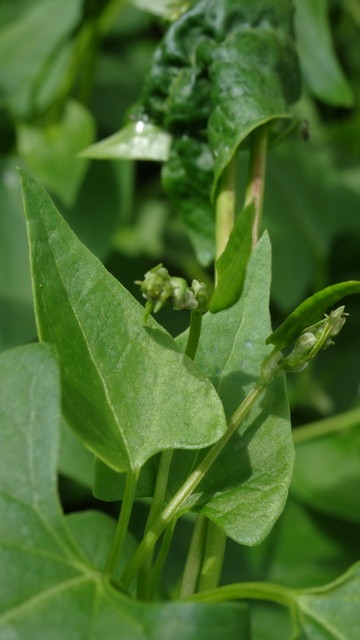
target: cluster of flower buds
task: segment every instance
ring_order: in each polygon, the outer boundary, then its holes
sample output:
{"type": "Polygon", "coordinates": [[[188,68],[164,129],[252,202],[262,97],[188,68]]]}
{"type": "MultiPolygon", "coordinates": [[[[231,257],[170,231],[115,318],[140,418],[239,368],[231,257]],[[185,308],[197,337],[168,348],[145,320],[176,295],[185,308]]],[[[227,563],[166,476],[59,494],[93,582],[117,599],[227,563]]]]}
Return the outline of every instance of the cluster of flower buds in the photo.
{"type": "Polygon", "coordinates": [[[147,301],[145,309],[145,324],[150,313],[159,311],[169,299],[172,303],[174,309],[179,310],[186,309],[192,311],[196,310],[203,313],[208,310],[208,294],[205,284],[193,279],[191,286],[188,285],[185,279],[178,277],[171,277],[166,269],[161,263],[146,273],[143,281],[134,282],[139,285],[143,296],[147,301]]]}
{"type": "Polygon", "coordinates": [[[273,352],[264,361],[261,374],[262,378],[268,382],[282,371],[291,372],[299,372],[306,368],[310,360],[316,356],[319,351],[325,349],[334,344],[332,338],[338,335],[346,320],[348,314],[344,313],[344,305],[333,311],[322,320],[315,324],[306,328],[295,341],[291,352],[285,356],[281,351],[273,352]]]}

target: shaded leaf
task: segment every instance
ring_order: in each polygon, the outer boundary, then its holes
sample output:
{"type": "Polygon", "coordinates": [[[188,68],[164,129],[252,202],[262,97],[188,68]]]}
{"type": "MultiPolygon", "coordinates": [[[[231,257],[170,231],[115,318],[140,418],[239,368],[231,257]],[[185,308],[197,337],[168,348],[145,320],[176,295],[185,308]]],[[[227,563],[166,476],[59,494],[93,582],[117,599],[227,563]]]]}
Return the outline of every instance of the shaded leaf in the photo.
{"type": "Polygon", "coordinates": [[[347,281],[349,282],[338,283],[325,288],[302,302],[270,336],[266,340],[267,344],[271,343],[279,350],[291,344],[295,338],[299,336],[305,329],[321,319],[326,310],[344,297],[360,292],[360,281],[347,281]]]}
{"type": "MultiPolygon", "coordinates": [[[[93,495],[98,499],[105,501],[118,501],[123,498],[125,486],[126,477],[124,473],[118,473],[109,467],[99,459],[95,457],[93,472],[93,478],[92,487],[93,495]]],[[[136,497],[151,497],[154,491],[158,462],[155,456],[147,461],[141,470],[139,478],[136,487],[136,497]]]]}
{"type": "Polygon", "coordinates": [[[21,156],[29,168],[46,187],[54,192],[65,204],[69,205],[73,202],[88,165],[88,161],[75,157],[79,151],[92,142],[95,132],[93,117],[81,104],[71,100],[66,103],[64,111],[60,120],[41,128],[25,124],[20,124],[17,129],[18,147],[21,156]]]}
{"type": "Polygon", "coordinates": [[[334,433],[296,445],[296,462],[294,470],[293,489],[297,496],[308,505],[320,511],[349,521],[360,522],[360,471],[359,467],[360,447],[360,435],[359,426],[339,433],[334,433]]]}
{"type": "Polygon", "coordinates": [[[328,3],[324,0],[295,0],[296,9],[295,16],[295,23],[297,38],[297,43],[303,75],[313,95],[324,102],[331,105],[348,107],[353,105],[354,99],[352,90],[337,59],[334,46],[332,41],[330,25],[328,15],[328,3]]]}
{"type": "Polygon", "coordinates": [[[0,476],[0,496],[2,516],[0,523],[0,562],[6,579],[0,582],[0,635],[4,640],[9,638],[46,640],[50,637],[55,640],[66,637],[81,640],[91,640],[100,637],[104,640],[117,640],[120,636],[137,640],[199,640],[216,640],[220,630],[228,640],[249,639],[249,622],[246,606],[233,604],[214,606],[194,603],[144,604],[136,602],[115,590],[99,570],[107,553],[105,542],[110,543],[112,524],[105,515],[84,514],[71,516],[67,523],[61,512],[56,491],[56,456],[58,447],[60,419],[60,390],[57,366],[49,348],[43,345],[33,345],[7,352],[0,357],[0,409],[2,433],[0,476]],[[70,530],[81,540],[82,551],[71,535],[70,530]]]}
{"type": "Polygon", "coordinates": [[[136,122],[130,122],[118,132],[111,136],[83,150],[78,154],[82,158],[105,159],[131,159],[161,161],[166,161],[169,156],[171,140],[171,136],[167,132],[156,126],[146,121],[139,120],[136,122]]]}
{"type": "Polygon", "coordinates": [[[247,264],[250,256],[252,244],[252,230],[255,213],[255,207],[253,202],[241,211],[237,218],[225,250],[216,263],[216,267],[218,275],[218,284],[211,299],[209,307],[210,312],[214,313],[230,307],[237,302],[240,297],[243,288],[246,272],[247,264]]]}
{"type": "Polygon", "coordinates": [[[168,448],[202,448],[217,440],[226,429],[222,405],[212,385],[195,365],[178,350],[172,338],[152,318],[145,329],[143,325],[143,308],[78,240],[68,227],[43,189],[25,173],[21,172],[23,190],[28,226],[37,321],[40,338],[56,347],[61,366],[65,417],[89,449],[108,465],[118,471],[141,468],[145,461],[158,451],[168,448]]]}
{"type": "MultiPolygon", "coordinates": [[[[261,542],[269,532],[284,507],[292,474],[294,455],[284,380],[282,376],[272,383],[245,419],[197,489],[190,506],[199,510],[216,523],[230,537],[241,544],[252,545],[261,542]]],[[[231,308],[216,315],[208,314],[204,316],[202,332],[196,361],[213,382],[224,404],[228,419],[258,380],[261,363],[269,351],[264,342],[270,325],[268,308],[271,271],[270,242],[265,233],[255,249],[249,262],[243,291],[239,301],[231,308]]]]}

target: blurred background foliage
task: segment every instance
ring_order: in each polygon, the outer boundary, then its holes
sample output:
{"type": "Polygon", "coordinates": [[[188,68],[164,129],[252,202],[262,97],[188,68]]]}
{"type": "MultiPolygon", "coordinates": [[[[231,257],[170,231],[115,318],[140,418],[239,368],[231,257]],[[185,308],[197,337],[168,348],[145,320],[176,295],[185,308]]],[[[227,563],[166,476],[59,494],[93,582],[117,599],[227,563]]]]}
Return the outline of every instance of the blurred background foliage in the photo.
{"type": "MultiPolygon", "coordinates": [[[[0,350],[36,339],[25,224],[16,167],[25,167],[48,191],[78,237],[103,261],[109,270],[140,300],[134,281],[161,260],[172,273],[211,282],[213,273],[198,266],[186,232],[162,191],[158,162],[135,163],[124,160],[92,161],[76,156],[82,149],[120,130],[126,112],[139,96],[149,60],[167,25],[162,16],[168,0],[33,0],[3,0],[0,11],[0,350]]],[[[263,225],[269,231],[273,247],[272,311],[274,327],[306,296],[327,285],[347,279],[360,279],[360,5],[358,0],[296,0],[296,30],[304,82],[302,98],[293,108],[299,124],[281,144],[269,151],[263,225]]],[[[297,586],[312,586],[329,581],[360,556],[355,542],[360,532],[360,444],[356,409],[360,406],[360,300],[348,301],[349,320],[337,343],[302,374],[289,379],[289,393],[294,426],[340,414],[346,425],[340,435],[332,435],[299,444],[292,499],[271,535],[260,547],[248,550],[230,544],[224,579],[267,579],[297,586]],[[346,427],[349,409],[353,418],[346,427]]],[[[90,492],[92,460],[65,425],[60,465],[62,494],[66,508],[93,503],[90,492]]],[[[185,328],[189,317],[166,308],[157,318],[174,336],[185,328]]],[[[286,634],[287,623],[275,607],[269,615],[265,606],[257,616],[259,637],[271,639],[271,624],[261,628],[262,615],[274,617],[286,634]]],[[[239,164],[239,200],[244,189],[246,152],[239,164]]],[[[180,534],[174,544],[183,544],[180,534]]],[[[141,504],[137,516],[141,521],[141,504]]]]}

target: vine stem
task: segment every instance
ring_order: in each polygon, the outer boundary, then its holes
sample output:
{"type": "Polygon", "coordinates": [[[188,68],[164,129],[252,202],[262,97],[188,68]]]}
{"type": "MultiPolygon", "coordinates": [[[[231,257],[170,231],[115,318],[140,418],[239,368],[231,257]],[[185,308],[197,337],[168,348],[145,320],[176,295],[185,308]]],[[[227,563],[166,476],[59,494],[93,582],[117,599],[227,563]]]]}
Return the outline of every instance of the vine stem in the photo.
{"type": "Polygon", "coordinates": [[[254,201],[255,209],[255,214],[252,237],[252,244],[253,248],[257,244],[263,205],[263,199],[265,175],[267,143],[268,139],[267,126],[266,124],[257,128],[251,133],[250,140],[250,157],[248,183],[245,198],[245,207],[254,201]]]}
{"type": "Polygon", "coordinates": [[[207,518],[200,513],[196,519],[192,536],[183,573],[180,590],[180,598],[188,596],[194,593],[196,590],[203,557],[206,540],[207,526],[207,518]]]}
{"type": "Polygon", "coordinates": [[[153,525],[145,535],[133,557],[126,567],[122,575],[121,579],[125,589],[131,584],[147,556],[160,536],[174,517],[178,516],[180,511],[186,500],[199,484],[206,474],[242,421],[264,390],[266,385],[263,381],[259,381],[249,393],[235,412],[230,420],[227,431],[211,448],[195,470],[190,475],[170,501],[153,525]]]}
{"type": "Polygon", "coordinates": [[[236,191],[236,155],[234,155],[230,163],[225,169],[220,181],[220,188],[216,200],[216,260],[223,253],[234,225],[235,215],[236,191]]]}
{"type": "Polygon", "coordinates": [[[200,592],[215,588],[217,587],[220,580],[226,546],[226,542],[227,538],[224,532],[213,522],[208,520],[207,534],[201,570],[199,576],[198,591],[200,592]]]}
{"type": "Polygon", "coordinates": [[[127,532],[134,500],[139,471],[129,471],[127,475],[123,499],[117,526],[112,546],[110,550],[105,569],[105,574],[110,576],[114,572],[117,560],[120,556],[127,532]]]}

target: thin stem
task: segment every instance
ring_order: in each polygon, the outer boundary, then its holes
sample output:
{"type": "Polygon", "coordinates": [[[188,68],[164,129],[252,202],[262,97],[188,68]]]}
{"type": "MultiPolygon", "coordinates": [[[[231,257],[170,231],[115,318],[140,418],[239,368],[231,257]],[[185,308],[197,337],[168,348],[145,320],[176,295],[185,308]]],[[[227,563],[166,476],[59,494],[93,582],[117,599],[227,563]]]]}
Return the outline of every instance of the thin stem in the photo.
{"type": "Polygon", "coordinates": [[[293,430],[293,439],[296,444],[341,431],[360,426],[360,407],[340,414],[305,425],[297,428],[293,430]]]}
{"type": "Polygon", "coordinates": [[[267,141],[267,126],[266,124],[259,127],[253,131],[250,137],[250,158],[248,184],[245,199],[245,207],[253,202],[255,205],[255,216],[253,228],[252,245],[255,246],[258,240],[263,204],[263,199],[265,176],[267,141]]]}
{"type": "Polygon", "coordinates": [[[127,532],[129,522],[133,505],[139,472],[129,471],[127,475],[123,500],[116,530],[113,542],[107,561],[105,569],[105,573],[110,576],[114,572],[117,561],[121,553],[127,532]]]}
{"type": "Polygon", "coordinates": [[[210,589],[215,589],[218,585],[220,580],[226,545],[226,534],[214,523],[209,520],[207,532],[206,543],[203,557],[201,570],[199,580],[198,591],[206,591],[210,589]]]}
{"type": "Polygon", "coordinates": [[[185,354],[193,360],[194,360],[199,342],[201,330],[203,313],[195,310],[191,311],[190,320],[190,326],[188,338],[186,347],[185,354]]]}
{"type": "Polygon", "coordinates": [[[193,594],[196,590],[204,552],[207,528],[207,518],[201,514],[199,514],[196,520],[189,548],[184,570],[180,590],[180,597],[185,597],[193,594]]]}
{"type": "Polygon", "coordinates": [[[159,537],[172,519],[178,515],[186,500],[200,483],[231,437],[237,429],[243,419],[263,392],[266,386],[263,382],[259,381],[246,397],[231,418],[226,432],[219,441],[214,444],[203,459],[198,466],[190,475],[165,508],[160,516],[144,537],[132,559],[125,569],[122,578],[125,587],[131,584],[147,556],[159,537]]]}
{"type": "MultiPolygon", "coordinates": [[[[160,459],[156,480],[153,497],[145,529],[145,534],[150,530],[153,524],[159,516],[163,507],[165,499],[168,480],[171,463],[173,455],[173,450],[162,451],[160,459]]],[[[148,599],[149,595],[149,580],[154,548],[148,555],[143,565],[138,581],[138,590],[137,594],[139,599],[148,599]]]]}
{"type": "Polygon", "coordinates": [[[149,588],[149,594],[150,598],[153,597],[161,574],[169,551],[177,521],[177,518],[174,518],[166,529],[164,535],[162,543],[154,565],[153,571],[151,577],[149,588]]]}
{"type": "Polygon", "coordinates": [[[224,171],[220,183],[220,187],[216,202],[216,259],[223,253],[234,225],[236,196],[236,155],[234,155],[230,163],[224,171]]]}

